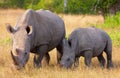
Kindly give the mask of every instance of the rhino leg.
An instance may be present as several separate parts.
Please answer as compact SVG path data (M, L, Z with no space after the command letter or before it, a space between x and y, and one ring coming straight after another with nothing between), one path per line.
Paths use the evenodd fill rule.
M60 62L62 55L58 50L57 52L57 64L60 64Z
M84 58L85 64L87 67L90 67L90 65L92 57L92 52L90 51L85 51L84 54L85 60Z
M111 51L106 51L107 57L107 67L108 69L113 67L112 59L112 55Z
M34 56L34 67L37 67L38 68L42 66L42 64L41 66L42 60L45 55L46 53L47 55L48 50L48 46L47 45L43 45L39 47L38 50L38 54Z
M79 66L79 57L76 57L75 60L74 66L77 67Z
M60 64L60 62L62 55L62 51L63 53L62 48L62 43L58 45L57 48L57 64Z
M43 66L49 65L50 58L49 53L46 53L44 57L43 56L42 65Z
M108 69L113 67L112 58L112 45L111 41L108 40L108 42L106 46L105 50L104 50L107 56L107 67Z
M105 64L105 60L102 54L102 53L98 56L97 56L99 63L100 61L101 67L103 67L104 69Z

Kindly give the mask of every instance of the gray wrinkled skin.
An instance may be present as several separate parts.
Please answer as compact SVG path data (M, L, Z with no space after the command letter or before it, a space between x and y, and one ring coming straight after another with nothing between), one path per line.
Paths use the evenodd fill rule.
M74 62L75 56L73 51L68 43L66 39L63 39L63 55L60 62L60 65L66 67L67 68L71 67Z
M65 38L65 29L63 20L58 16L54 14L48 10L42 10L35 11L31 9L30 9L26 11L25 12L19 19L17 23L14 28L7 24L7 29L12 35L13 46L11 51L11 55L15 66L19 69L20 69L25 66L25 65L27 62L28 61L30 52L34 53L35 54L34 59L34 66L37 67L41 67L41 62L44 57L49 64L50 57L48 53L48 52L56 47L58 51L58 53L62 55L62 39ZM62 58L60 57L59 56L58 61Z
M69 37L68 42L66 42L66 44L70 43L69 44L68 46L65 45L63 46L68 48L65 50L63 50L63 55L61 59L60 63L63 67L70 68L72 66L73 62L75 66L78 66L79 64L79 59L82 55L84 58L85 64L88 68L90 65L92 57L97 57L102 67L106 66L105 65L105 60L103 56L103 50L106 53L107 57L107 68L109 68L113 67L112 60L112 42L110 38L107 33L100 29L93 27L90 27L86 28L79 28L73 31ZM73 61L74 58L74 62Z

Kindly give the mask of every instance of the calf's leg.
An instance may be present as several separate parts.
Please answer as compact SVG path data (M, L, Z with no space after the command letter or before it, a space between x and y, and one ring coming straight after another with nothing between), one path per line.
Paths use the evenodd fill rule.
M111 51L108 51L106 52L107 56L107 67L108 69L113 67L112 59L112 55Z
M100 61L101 67L103 67L104 69L105 64L105 60L102 54L102 53L98 56L97 56L99 63Z
M92 57L92 52L90 51L85 51L84 54L85 59L84 62L85 60L85 65L88 67L90 67L90 65Z
M110 40L108 40L106 47L104 51L106 52L107 58L107 67L108 69L113 67L112 58L112 44Z

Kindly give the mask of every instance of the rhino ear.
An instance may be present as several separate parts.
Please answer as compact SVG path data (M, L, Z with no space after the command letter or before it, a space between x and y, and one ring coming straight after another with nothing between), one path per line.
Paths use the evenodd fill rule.
M26 30L29 36L33 31L33 30L32 26L27 26Z
M14 33L15 31L13 27L8 23L6 23L6 28L9 33Z

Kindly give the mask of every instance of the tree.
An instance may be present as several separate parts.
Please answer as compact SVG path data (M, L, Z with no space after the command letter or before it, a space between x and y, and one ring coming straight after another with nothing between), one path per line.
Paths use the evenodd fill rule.
M96 4L95 2L93 9L94 7L94 11L98 11L98 12L101 11L101 13L104 17L109 14L111 15L115 15L120 9L120 0L96 0ZM97 9L98 10L96 10L96 9Z

